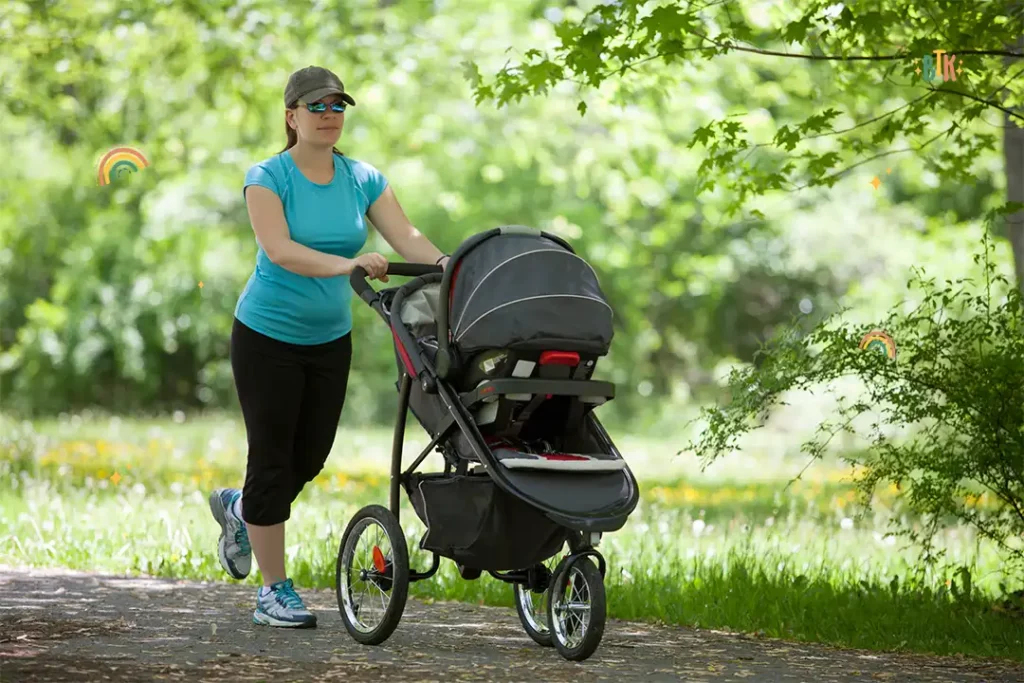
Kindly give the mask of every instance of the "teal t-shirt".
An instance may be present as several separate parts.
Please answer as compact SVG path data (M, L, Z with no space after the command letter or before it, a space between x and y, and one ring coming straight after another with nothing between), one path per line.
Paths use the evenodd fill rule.
M311 249L353 259L366 243L367 229L364 217L368 209L387 187L387 181L380 171L369 164L334 154L335 172L330 184L318 184L309 180L298 170L289 152L285 151L253 166L246 173L243 190L252 185L259 185L274 191L281 199L291 239ZM350 332L352 326L351 307L351 285L347 276L316 278L299 275L272 262L263 250L259 247L254 270L237 302L234 316L246 326L272 338L289 343L311 345L333 341Z

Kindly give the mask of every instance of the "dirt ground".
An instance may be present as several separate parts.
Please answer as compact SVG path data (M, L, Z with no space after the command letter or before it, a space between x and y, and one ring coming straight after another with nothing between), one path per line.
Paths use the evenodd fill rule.
M357 645L348 635L341 621L333 591L302 591L308 605L319 614L317 630L293 631L253 626L254 589L227 583L197 583L0 567L0 683L93 681L271 681L281 683L296 681L616 681L792 681L822 683L863 681L924 682L1007 682L1024 680L1024 666L974 660L871 653L789 643L720 632L610 621L599 651L585 663L567 663L553 649L536 646L524 633L513 610L461 604L424 604L410 599L398 631L384 645L374 648Z

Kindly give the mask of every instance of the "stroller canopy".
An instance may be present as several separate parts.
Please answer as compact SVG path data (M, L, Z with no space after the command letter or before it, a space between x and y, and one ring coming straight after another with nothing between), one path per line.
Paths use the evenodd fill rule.
M588 263L561 244L538 233L513 233L496 235L475 245L459 258L452 288L449 324L453 344L462 354L490 348L505 348L523 350L565 350L605 355L608 351L613 337L612 310L601 291L596 273Z

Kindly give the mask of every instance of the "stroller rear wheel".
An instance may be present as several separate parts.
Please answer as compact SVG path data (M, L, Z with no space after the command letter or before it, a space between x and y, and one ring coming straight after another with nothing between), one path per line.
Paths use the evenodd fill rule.
M407 543L403 532L395 516L387 509L378 505L371 505L361 509L352 519L342 537L336 568L336 592L340 614L348 632L357 642L367 645L378 645L388 639L399 623L407 600L409 580L409 565Z
M588 556L578 558L566 565L565 561L556 569L549 596L547 609L548 625L554 646L563 657L572 661L582 661L590 657L596 650L603 636L606 618L606 604L603 578L599 570Z
M539 645L546 647L553 646L551 634L548 627L547 608L551 592L550 588L553 576L553 572L561 560L557 555L542 563L528 570L531 585L518 583L513 584L513 598L517 614L524 629L531 639Z

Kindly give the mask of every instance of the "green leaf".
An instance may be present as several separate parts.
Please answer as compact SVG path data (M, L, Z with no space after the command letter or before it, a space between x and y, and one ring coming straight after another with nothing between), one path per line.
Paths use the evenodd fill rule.
M680 38L692 30L696 22L696 17L685 11L682 6L672 5L664 5L656 8L641 22L641 26L649 31L660 35L666 38Z
M700 144L707 146L707 142L715 138L715 133L713 129L713 124L708 124L698 128L692 133L690 142L686 147L691 148L696 144Z
M480 86L482 82L482 77L479 68L475 62L471 60L463 60L461 63L463 75L466 80L473 86Z
M812 19L810 15L806 15L798 20L791 22L784 27L781 32L781 38L787 43L801 43L805 40L812 25Z

